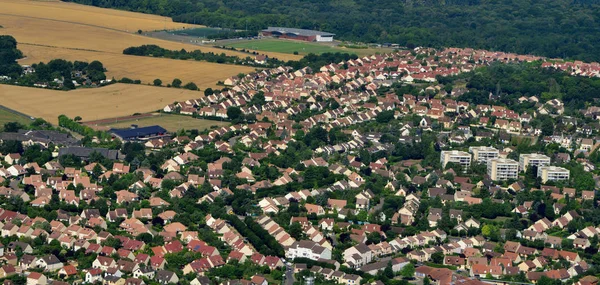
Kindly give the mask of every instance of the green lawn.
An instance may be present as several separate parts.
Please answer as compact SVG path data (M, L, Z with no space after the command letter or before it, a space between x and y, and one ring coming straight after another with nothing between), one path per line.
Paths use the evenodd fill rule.
M293 53L297 51L300 54L305 54L312 53L319 54L327 52L335 52L345 50L343 49L329 46L329 45L305 42L287 40L265 39L259 40L250 40L237 42L226 45L240 49L249 49L262 51L286 53Z
M310 53L319 54L327 52L340 52L354 54L361 56L374 54L378 52L381 53L391 52L393 49L385 48L373 48L357 49L333 46L331 44L307 42L279 39L260 39L258 40L245 40L227 44L228 47L234 47L237 49L247 49L260 51L286 53L291 54L297 52L301 55L305 55Z
M128 128L133 124L143 127L155 125L159 125L168 131L173 132L183 129L189 130L194 129L202 130L211 128L213 126L225 126L229 124L228 122L215 121L213 120L197 119L190 116L167 114L163 114L145 118L112 122L100 125L106 129L113 128Z
M32 121L30 118L20 115L11 112L2 108L0 108L0 128L1 130L5 123L12 122L18 122L24 125L29 125Z

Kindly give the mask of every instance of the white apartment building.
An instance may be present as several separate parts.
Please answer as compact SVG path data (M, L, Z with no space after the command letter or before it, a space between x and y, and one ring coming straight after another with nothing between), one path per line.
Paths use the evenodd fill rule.
M290 246L287 250L285 254L287 259L302 258L307 258L312 260L327 259L332 259L332 254L331 250L322 246L315 242L306 240L302 240L296 242Z
M510 159L498 158L488 160L487 165L487 173L492 180L499 180L518 179L519 163L514 160Z
M570 171L567 169L562 167L552 166L543 166L538 168L537 177L540 177L543 183L549 181L564 180L568 180L570 176Z
M499 156L499 150L495 148L491 147L483 146L480 146L476 147L469 147L469 152L473 154L473 161L476 161L480 163L487 164L488 160L496 158L500 157Z
M537 166L538 168L542 166L546 166L550 165L551 160L548 156L541 154L536 153L533 153L529 154L521 154L519 158L519 170L522 171L526 171L529 166Z
M456 163L461 165L464 171L465 171L470 167L471 161L471 154L468 153L463 151L452 150L450 151L443 151L441 152L440 161L442 165L443 168L445 168L447 163L451 162Z

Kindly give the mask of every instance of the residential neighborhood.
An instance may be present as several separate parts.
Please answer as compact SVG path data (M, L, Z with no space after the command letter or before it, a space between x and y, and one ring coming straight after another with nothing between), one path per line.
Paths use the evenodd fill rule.
M166 105L161 112L229 122L226 126L171 132L158 125L96 131L63 116L57 128L43 123L0 132L0 276L6 284L298 284L490 284L566 282L589 285L598 284L600 213L596 189L600 184L598 102L576 103L575 99L546 93L520 97L498 85L497 92L479 92L472 71L537 62L543 71L560 70L580 79L599 76L600 65L478 50L415 48L328 64L317 70L282 66L224 79L222 89L206 96Z

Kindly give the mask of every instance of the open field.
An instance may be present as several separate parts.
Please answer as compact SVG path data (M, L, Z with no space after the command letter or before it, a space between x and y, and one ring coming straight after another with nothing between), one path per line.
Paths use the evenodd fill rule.
M0 106L0 129L3 129L2 128L5 123L12 122L16 122L20 123L24 125L28 125L33 121L28 117L11 112L5 109Z
M181 89L125 84L115 84L100 88L78 89L70 92L5 85L0 85L0 102L7 107L35 117L40 117L56 125L59 114L64 114L70 117L81 116L84 121L112 118L131 115L135 113L142 113L155 111L174 101L182 101L192 98L199 98L204 95L200 92Z
M242 72L246 73L254 69L245 67L224 65L202 62L128 56L121 54L126 47L148 44L155 44L168 49L183 49L192 50L199 49L205 52L213 52L246 57L245 53L224 50L212 47L199 46L138 35L130 29L152 30L164 27L165 23L164 17L86 6L61 2L47 2L0 0L0 23L3 27L0 33L14 36L19 43L19 47L26 57L19 63L28 64L59 58L70 60L101 60L108 70L108 76L118 78L127 77L149 83L158 78L168 84L176 77L185 82L194 81L200 88L213 87L217 81ZM167 22L167 28L181 28L181 25Z
M153 114L153 116L138 119L118 120L108 123L104 123L96 125L86 124L93 128L101 130L107 130L111 128L127 128L134 124L140 127L159 125L171 132L175 132L182 129L187 129L185 130L194 129L203 130L211 127L212 126L224 126L230 124L227 122L214 121L212 120L196 119L189 116L166 114Z
M221 49L206 45L195 45L183 40L167 40L137 34L137 30L150 31L165 29L199 28L204 26L178 23L173 23L171 19L159 16L93 7L63 2L44 2L20 0L0 0L0 24L4 27L0 33L14 36L19 43L24 43L61 48L85 50L121 54L125 48L147 44L154 44L164 48L174 50L185 49L189 51L199 49L204 52L224 53L228 55L245 57L249 54ZM49 50L43 60L47 61L53 58L55 50ZM270 57L276 57L282 54L273 53Z
M190 28L198 28L203 26L172 22L171 18L154 15L102 8L57 1L42 1L10 0L1 0L0 3L1 8L0 13L5 14L57 20L89 25L94 26L98 26L130 32L135 32L139 29L144 31L161 30L166 29L168 30Z
M238 41L225 45L239 49L243 48L252 50L293 54L295 51L302 55L310 53L320 54L327 52L341 52L355 54L361 56L373 54L377 52L383 53L392 51L392 49L384 48L353 49L336 46L330 43L317 43L280 39L261 39L257 40L250 40Z

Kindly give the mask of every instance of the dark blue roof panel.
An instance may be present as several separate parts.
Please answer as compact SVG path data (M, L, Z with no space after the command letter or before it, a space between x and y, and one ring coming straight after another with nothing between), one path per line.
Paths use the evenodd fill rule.
M142 127L130 129L111 129L110 132L124 139L130 139L140 137L145 137L159 134L163 134L167 133L167 130L157 125L154 126Z

